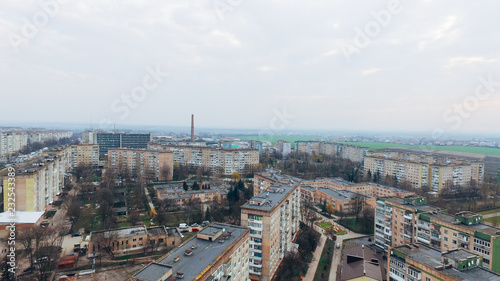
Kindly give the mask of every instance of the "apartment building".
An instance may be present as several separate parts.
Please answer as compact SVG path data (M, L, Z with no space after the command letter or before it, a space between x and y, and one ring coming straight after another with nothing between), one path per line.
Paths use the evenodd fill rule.
M95 144L82 144L78 145L71 145L71 167L74 168L78 167L80 165L96 167L99 165L99 145Z
M167 200L172 206L181 207L187 206L192 201L197 203L206 204L216 202L221 202L227 199L227 195L229 188L224 186L220 187L216 187L208 189L194 190L189 190L187 191L182 188L182 183L178 187L168 188L162 188L162 185L155 186L157 197L162 200Z
M304 153L310 155L317 155L321 154L321 144L325 142L317 141L296 141L295 144L295 151L299 153Z
M134 274L133 280L144 281L187 280L207 281L224 280L244 281L248 280L249 274L249 229L231 225L217 223L207 227L200 231L193 237L158 260L149 264Z
M61 192L64 185L65 173L70 170L71 156L69 147L64 148L59 148L44 152L43 156L16 168L16 174L15 179L16 187L15 191L16 203L16 210L21 211L45 211L50 204L57 199ZM7 170L3 170L0 176L3 180L4 186L8 186ZM4 191L4 203L6 207L8 202L8 193Z
M7 132L0 132L0 157L7 157L11 156L23 148L28 144L28 135L26 132L14 131Z
M366 147L344 144L339 144L338 146L338 150L337 155L342 159L347 159L353 162L358 162L363 163L364 159L365 156L369 149Z
M435 281L439 280L446 281L469 280L486 280L491 281L496 280L500 280L500 275L482 267L482 256L463 249L457 249L446 252L441 252L423 245L411 244L390 248L388 256L388 265L389 269L387 273L388 280L401 281Z
M277 270L286 252L290 250L293 238L297 233L299 229L300 211L300 183L290 179L287 184L279 182L273 185L260 195L252 198L246 204L241 207L241 226L250 228L250 247L249 263L250 280L270 281Z
M99 144L99 153L101 156L106 155L109 149L125 148L132 149L146 149L148 144L152 139L151 133L123 133L111 132L113 133L94 131L86 131L82 133L82 142L85 144Z
M173 162L180 165L189 165L197 167L205 167L210 168L213 172L217 172L221 171L223 175L230 175L236 172L242 173L250 166L254 166L259 164L259 151L255 149L226 149L207 147L179 146L175 146L156 144L150 144L147 149L158 151L168 151L173 152Z
M173 153L169 152L164 152L149 150L119 148L121 149L108 149L108 168L112 170L116 173L127 171L135 176L143 175L152 178L157 181L162 181L171 180L173 176Z
M284 158L286 158L290 154L292 150L291 143L286 141L280 140L278 140L276 146L277 144L277 153L283 157Z
M314 180L303 181L303 185L305 185L316 188L320 187L324 187L329 188L333 190L346 190L361 194L366 196L373 197L404 197L413 196L416 194L413 192L394 187L371 182L355 183L347 181L341 178L319 178Z
M417 242L421 243L442 252L463 248L468 250L483 257L482 263L484 267L495 272L500 273L500 229L498 228L483 224L482 216L467 211L463 211L453 215L441 212L435 212L419 214L417 224Z
M254 196L257 196L266 190L271 186L277 183L281 183L285 184L292 180L296 182L302 182L302 179L286 175L282 175L280 170L271 169L267 169L264 173L258 173L254 174L253 182L254 190Z
M335 211L348 214L356 212L363 209L367 207L371 208L375 208L375 198L350 191L346 190L334 190L327 188L319 187L321 188L316 188L314 196L314 202L324 204L331 204Z
M363 162L365 154L368 152L369 148L359 146L346 144L326 142L322 141L296 141L295 144L295 151L299 153L304 153L310 155L317 155L336 156L342 159L346 159L355 162Z
M444 155L437 155L426 153L418 153L413 151L395 150L382 150L378 151L369 151L365 157L364 166L365 173L377 174L383 177L387 175L391 175L399 181L407 181L415 187L427 186L435 193L439 193L442 188L446 186L459 185L464 186L470 183L472 180L478 183L482 182L484 178L484 162L476 159Z
M406 244L415 243L417 218L417 214L428 212L439 211L439 208L433 207L427 205L427 198L421 197L415 197L401 198L394 197L390 198L379 198L376 200L375 221L375 245L387 252L389 248Z
M44 142L50 140L59 140L63 138L70 138L74 135L72 131L62 130L29 130L27 131L28 135L28 142L32 143L35 142Z

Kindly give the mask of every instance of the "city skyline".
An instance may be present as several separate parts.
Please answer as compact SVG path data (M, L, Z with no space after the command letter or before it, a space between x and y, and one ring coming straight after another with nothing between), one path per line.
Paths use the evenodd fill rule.
M368 1L355 5L344 1L305 3L226 1L207 2L186 1L181 4L105 1L58 1L50 7L34 2L6 3L2 9L0 48L6 55L0 61L0 71L2 75L4 114L2 126L33 121L49 123L94 123L96 128L109 129L115 124L185 127L189 129L189 114L195 113L197 128L246 128L275 133L305 129L332 131L418 131L430 137L438 130L447 135L470 133L500 135L497 127L499 98L498 41L489 31L499 23L494 14L496 2L488 2L488 9L478 3L460 2L442 2Z

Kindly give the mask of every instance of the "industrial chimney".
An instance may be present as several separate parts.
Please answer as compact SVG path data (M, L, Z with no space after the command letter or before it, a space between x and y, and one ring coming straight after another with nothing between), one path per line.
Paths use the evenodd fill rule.
M194 114L192 114L191 127L191 142L194 142Z

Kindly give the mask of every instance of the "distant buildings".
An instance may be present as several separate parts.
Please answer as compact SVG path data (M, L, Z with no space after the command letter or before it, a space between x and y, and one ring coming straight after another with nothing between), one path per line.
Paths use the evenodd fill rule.
M252 198L246 204L241 207L241 226L250 228L250 248L249 265L250 279L255 280L270 281L277 269L286 252L290 250L292 245L292 240L299 230L300 210L300 182L291 180L286 183L278 183L270 187L264 192L258 196Z
M35 130L22 130L20 129L18 130L0 131L0 157L9 157L25 147L30 143L39 142L44 142L50 140L58 140L62 138L69 138L74 134L70 131L57 131Z
M298 153L304 153L310 155L318 155L337 156L342 159L346 159L355 162L363 162L364 157L369 148L345 144L337 143L333 143L321 141L295 141L295 151Z
M371 151L365 156L364 167L365 173L369 173L373 176L377 175L381 177L392 176L398 181L407 181L415 187L421 187L425 186L429 187L432 192L439 193L443 187L465 186L472 181L480 183L484 180L484 162L471 159L460 158L426 153L417 153L412 151L396 150L381 150L379 151Z
M90 166L96 168L99 164L99 146L96 144L83 144L79 145L71 145L71 167L74 168L78 167L79 165Z
M375 219L375 245L387 251L392 247L415 243L419 243L442 252L463 248L482 256L482 266L500 274L500 229L482 224L482 216L468 212L461 212L454 215L445 213L436 207L428 206L426 198L418 197L411 198L381 198L377 200Z
M291 153L292 149L291 143L286 141L280 140L278 141L277 142L277 153L283 157L283 158L287 158L290 153Z
M203 167L211 169L213 172L217 172L221 171L223 175L230 175L236 172L242 173L247 169L256 165L259 164L259 151L255 149L224 149L208 147L179 146L155 144L151 144L147 147L152 150L173 152L173 162L180 165L188 165L196 167Z
M108 168L112 170L116 173L127 173L132 176L136 177L142 175L157 181L162 181L171 180L173 176L173 152L166 152L137 149L129 149L121 148L119 149L108 149Z
M109 149L125 148L132 149L146 149L149 142L152 140L151 133L111 133L95 131L86 131L82 133L82 143L87 144L98 144L100 151L99 150L100 155L105 155Z
M427 281L434 280L452 281L463 280L500 280L500 275L483 268L483 261L482 256L463 249L457 249L446 252L442 252L423 245L411 244L391 248L388 257L388 264L389 270L387 275L389 280L400 281L408 281L423 280Z
M216 223L201 230L196 235L179 246L158 260L149 264L145 267L134 274L133 280L142 281L166 281L183 279L184 280L195 280L204 281L227 280L244 281L248 280L249 252L249 229L237 226Z

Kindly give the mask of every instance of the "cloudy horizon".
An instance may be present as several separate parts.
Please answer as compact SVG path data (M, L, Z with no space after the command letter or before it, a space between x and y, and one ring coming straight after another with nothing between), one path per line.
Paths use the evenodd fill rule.
M197 116L196 125L201 128L259 128L273 132L298 129L325 130L415 131L450 134L476 132L499 134L500 96L499 40L493 32L500 20L496 15L500 3L490 1L473 2L461 1L362 1L354 3L346 1L256 1L234 0L164 2L120 1L34 1L26 0L3 3L0 9L0 50L4 55L0 60L3 113L1 127L13 122L49 122L92 123L105 127L115 124L163 126L187 126L191 112Z

